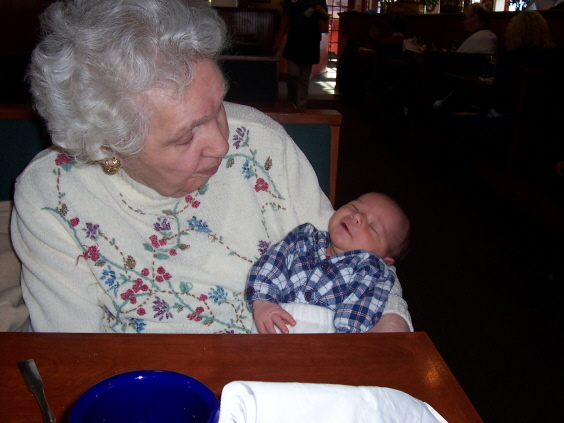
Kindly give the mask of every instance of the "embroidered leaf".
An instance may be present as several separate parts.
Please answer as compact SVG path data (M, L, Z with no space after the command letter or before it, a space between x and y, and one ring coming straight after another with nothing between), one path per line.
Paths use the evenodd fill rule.
M189 282L181 282L180 285L180 289L182 293L189 293L193 286L193 284Z
M231 168L234 164L235 160L232 158L228 160L226 166L227 168Z
M167 254L163 253L157 253L153 256L157 259L160 260L166 260L170 257Z
M66 196L66 193L61 193L60 197L62 198Z
M173 216L174 214L175 213L171 210L163 210L162 213L169 216Z
M201 195L205 195L209 188L209 185L207 184L205 185L198 190L198 193Z
M153 250L153 249L152 245L148 243L144 243L143 245L145 250L152 252Z
M185 244L181 244L180 243L179 248L184 251L185 250L189 249L190 247L190 246Z
M103 267L106 263L105 261L97 261L95 264L95 266L99 267Z
M267 171L271 169L272 165L272 160L269 155L264 165L265 170L267 170Z

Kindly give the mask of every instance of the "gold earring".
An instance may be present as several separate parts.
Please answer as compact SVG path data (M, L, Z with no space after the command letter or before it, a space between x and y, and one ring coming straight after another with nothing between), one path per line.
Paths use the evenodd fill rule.
M101 164L103 168L106 173L112 175L117 173L121 166L121 163L118 158L114 157L103 160Z

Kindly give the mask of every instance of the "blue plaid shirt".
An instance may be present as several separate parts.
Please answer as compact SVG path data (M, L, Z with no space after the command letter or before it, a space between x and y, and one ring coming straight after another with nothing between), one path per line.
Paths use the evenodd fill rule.
M245 292L247 301L251 310L253 301L259 299L279 303L288 303L293 302L323 306L335 311L334 323L337 332L365 332L376 324L382 314L387 299L396 277L395 273L374 253L358 250L347 252L326 258L326 249L329 242L329 236L327 232L317 230L313 225L307 223L297 227L280 242L271 247L252 267Z

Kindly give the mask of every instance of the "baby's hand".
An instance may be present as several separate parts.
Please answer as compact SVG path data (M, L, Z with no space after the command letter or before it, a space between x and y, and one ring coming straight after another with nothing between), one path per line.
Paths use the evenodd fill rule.
M289 330L286 325L295 326L296 323L293 317L279 305L265 300L255 300L252 305L253 306L255 323L259 334L276 334L275 325L283 334L288 334Z

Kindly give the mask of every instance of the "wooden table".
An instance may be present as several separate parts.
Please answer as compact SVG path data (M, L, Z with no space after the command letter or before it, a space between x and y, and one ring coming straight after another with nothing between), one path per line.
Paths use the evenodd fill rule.
M430 404L449 422L478 422L482 420L425 332L409 333L294 335L181 335L121 334L0 333L0 422L41 422L41 416L37 402L26 386L17 366L17 361L34 358L42 377L48 401L59 423L67 420L72 406L81 393L98 381L118 373L141 369L156 369L176 371L190 375L205 383L219 397L224 384L236 380L324 383L388 387L398 389Z

